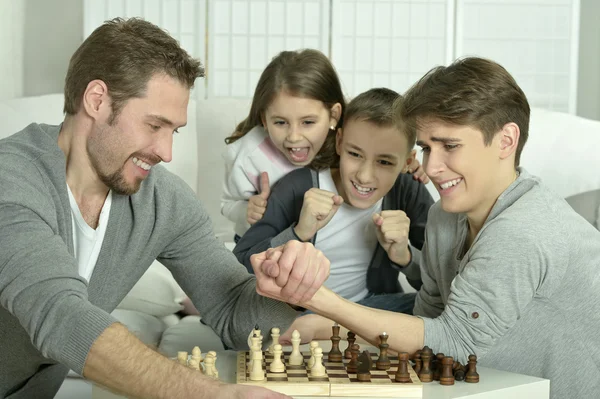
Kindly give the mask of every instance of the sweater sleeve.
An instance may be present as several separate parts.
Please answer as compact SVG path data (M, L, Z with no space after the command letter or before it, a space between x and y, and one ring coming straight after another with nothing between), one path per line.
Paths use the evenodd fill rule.
M248 171L247 159L237 151L238 147L231 143L226 149L224 154L225 170L225 174L221 199L221 213L226 217L237 225L245 225L249 226L246 219L247 215L248 199L257 193L256 185L258 177Z
M235 349L247 349L247 339L249 333L257 323L263 331L268 331L273 327L278 327L284 331L290 326L297 314L288 304L260 296L256 291L256 280L236 259L234 255L215 237L209 216L203 207L196 199L193 192L184 183L177 180L175 187L164 192L171 192L173 197L167 202L172 204L171 214L174 226L178 226L179 233L171 240L157 259L169 268L176 280L190 297L202 316L203 321L211 327L221 338L226 346Z
M253 270L250 261L251 255L262 252L270 248L285 244L288 240L298 240L293 229L299 218L305 192L311 188L311 178L309 169L298 169L283 177L273 186L263 218L253 225L239 241L233 251L238 259L252 274Z
M518 228L514 223L500 217L490 223L475 241L467 254L467 262L455 277L450 286L450 291L444 311L436 319L424 318L425 344L440 352L456 354L459 361L465 361L470 353L474 353L481 357L504 335L515 325L533 299L546 274L545 267L548 263L545 259L549 254L553 254L565 262L568 251L558 229L552 232L544 231L545 235L552 234L546 241L531 239L540 235L533 223L519 223ZM436 284L432 276L432 281L424 281L424 285L431 286ZM440 268L445 266L432 264L432 267Z
M66 365L81 375L86 358L92 345L101 333L116 320L106 312L88 302L87 282L79 276L75 258L59 234L59 228L71 228L70 224L61 227L56 217L64 211L57 208L52 199L57 193L47 193L55 188L47 184L34 166L17 156L2 154L2 172L0 176L0 245L0 304L17 319L30 337L33 344L44 356Z

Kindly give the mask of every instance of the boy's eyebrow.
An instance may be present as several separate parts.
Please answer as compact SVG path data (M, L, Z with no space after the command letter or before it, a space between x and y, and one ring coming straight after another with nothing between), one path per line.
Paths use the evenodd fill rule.
M433 142L440 142L444 144L460 142L461 141L459 138L445 137L432 137L429 139ZM421 147L425 145L427 145L424 141L420 140L417 140L415 144Z
M378 154L377 157L382 158L384 158L392 160L398 160L398 157L395 155L391 154L387 154L383 153L385 154ZM360 151L362 151L363 150L359 147L355 145L351 144L347 145L352 149Z
M152 119L154 119L166 125L172 127L176 124L167 118L160 115L153 114L149 114L148 117ZM178 128L186 126L186 124L184 124L179 126L178 127Z

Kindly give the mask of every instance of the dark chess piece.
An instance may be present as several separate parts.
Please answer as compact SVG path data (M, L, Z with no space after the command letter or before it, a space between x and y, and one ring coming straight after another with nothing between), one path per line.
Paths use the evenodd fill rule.
M404 383L408 383L412 382L410 375L408 371L408 366L409 354L405 352L398 353L398 367L396 371L395 378L396 382Z
M441 360L442 372L441 370L440 383L442 385L454 385L455 380L454 376L452 372L454 361L452 357L446 356Z
M348 330L347 337L348 347L346 348L344 352L344 356L346 359L350 359L351 357L351 348L355 341L356 341L355 335L356 334Z
M388 370L391 365L390 361L387 355L387 351L390 345L386 343L389 337L384 331L379 337L380 339L379 350L380 348L380 354L378 359L376 362L376 368L379 370Z
M370 373L372 366L372 361L371 356L369 352L365 350L358 358L357 377L358 381L367 382L371 381L371 373Z
M416 351L414 359L415 364L414 369L415 372L418 376L422 368L422 361L421 356L422 350L420 349Z
M433 374L433 380L435 381L439 381L441 376L442 368L442 361L445 356L443 353L437 353L434 362L432 362L431 367Z
M463 365L459 362L455 361L453 367L453 374L456 382L457 381L464 381L465 375L465 369Z
M328 354L328 358L329 362L342 362L343 355L339 348L339 344L341 337L339 336L340 326L336 323L332 328L333 333L331 337L332 345L332 349Z
M478 383L479 381L479 375L476 370L477 359L477 355L469 355L468 360L468 369L465 375L465 382L470 383Z
M348 373L353 373L353 374L357 373L358 365L358 360L359 352L360 348L358 344L352 344L351 351L351 359L346 368Z
M421 381L425 383L433 381L433 375L432 371L430 367L433 356L433 352L429 347L425 346L422 351L421 355L422 363L422 368L418 376Z

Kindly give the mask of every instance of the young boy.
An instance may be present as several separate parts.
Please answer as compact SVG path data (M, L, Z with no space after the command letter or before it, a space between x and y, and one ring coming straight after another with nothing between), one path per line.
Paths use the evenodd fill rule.
M415 294L404 294L398 281L399 269L405 274L409 282L417 289L420 285L418 258L423 242L427 213L433 201L425 186L404 172L415 160L415 134L407 135L394 123L392 108L401 95L389 89L379 88L370 90L358 96L349 103L344 117L345 121L336 138L336 152L338 156L332 168L318 171L306 168L293 171L280 180L273 188L265 214L241 239L234 250L238 260L252 272L250 261L252 255L280 245L290 240L311 241L331 262L331 273L325 285L345 298L363 305L408 313L412 312Z
M333 319L374 344L382 331L388 332L391 349L412 353L426 345L465 364L468 354L475 354L483 366L551 379L551 398L596 398L600 389L600 233L537 179L519 166L519 158L528 136L529 107L526 97L510 74L498 64L481 58L465 58L445 67L437 67L424 76L405 96L400 115L412 131L416 131L419 145L424 151L423 167L442 197L430 210L421 266L423 285L418 293L413 316L365 308L347 301L322 287L310 301L299 304L321 315L298 319L292 327L318 335L330 327L325 318ZM266 262L255 274L277 275L277 267ZM275 298L279 295L276 289L263 284L258 292ZM266 255L274 261L280 257L276 250Z

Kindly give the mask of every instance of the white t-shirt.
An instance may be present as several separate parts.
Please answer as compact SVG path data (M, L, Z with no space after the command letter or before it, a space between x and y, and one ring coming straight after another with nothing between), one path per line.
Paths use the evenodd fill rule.
M325 227L318 231L316 238L315 247L323 252L331 262L330 275L325 283L326 286L346 299L356 302L366 297L368 293L366 278L367 271L377 244L377 240L374 223L372 221L372 215L381 211L382 198L368 209L359 209L345 203L339 208L337 212ZM331 170L319 171L319 188L338 194L336 187L331 175Z
M109 191L106 199L100 214L98 226L95 230L87 224L82 215L78 205L70 189L67 185L72 214L73 241L76 259L78 264L78 273L89 282L91 276L95 267L104 238L109 217L112 199L112 191Z

